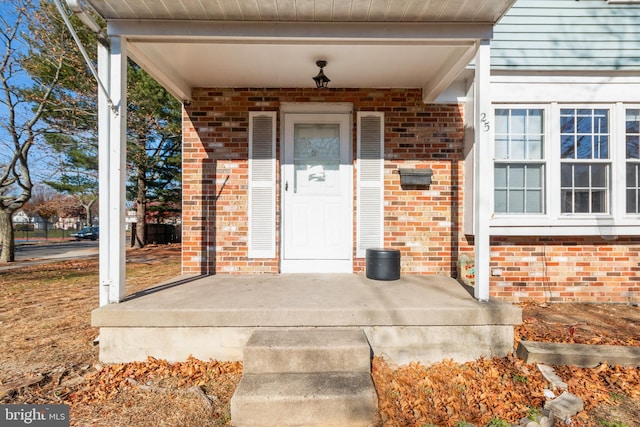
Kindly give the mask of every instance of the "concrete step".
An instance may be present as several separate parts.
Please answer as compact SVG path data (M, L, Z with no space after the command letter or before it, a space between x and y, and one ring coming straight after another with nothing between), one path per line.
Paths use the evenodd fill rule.
M517 351L517 355L527 363L545 363L551 365L563 365L590 368L594 367L605 361L610 365L616 365L626 367L636 367L640 366L640 347L628 346L604 345L570 344L525 341L521 341L518 346Z
M244 361L243 372L252 374L261 373L349 372L370 372L371 348L363 331L355 329L286 329L282 330L266 330L254 332L248 341L244 351Z
M377 414L377 397L370 374L365 372L348 373L344 372L294 373L244 374L231 402L231 418L233 426L242 427L331 426L367 427L375 425Z

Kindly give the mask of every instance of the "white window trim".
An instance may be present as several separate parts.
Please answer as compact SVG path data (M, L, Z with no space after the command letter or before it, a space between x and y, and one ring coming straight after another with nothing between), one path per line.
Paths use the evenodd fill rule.
M625 109L640 108L638 104L612 103L555 103L538 103L524 104L502 103L492 103L492 119L495 124L495 110L500 108L511 109L543 109L545 117L544 129L545 197L546 212L542 214L499 214L494 212L490 221L490 231L492 235L599 235L609 237L620 235L640 235L640 214L626 214L626 169L625 134ZM560 111L564 108L604 108L610 111L610 140L611 182L609 198L610 211L606 214L561 214L560 209L560 175L561 161L559 149L560 143ZM491 180L490 192L485 196L490 197L492 209L494 205L494 178L491 172ZM495 138L491 138L491 151L495 152Z
M640 0L607 0L607 3L616 5L635 4L640 4Z

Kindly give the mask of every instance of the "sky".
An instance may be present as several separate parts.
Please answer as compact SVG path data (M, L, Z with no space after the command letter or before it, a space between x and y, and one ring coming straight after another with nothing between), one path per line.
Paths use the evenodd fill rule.
M48 180L55 179L57 161L56 157L43 141L37 141L29 152L29 164L31 173L32 181L39 183ZM7 131L7 127L9 120L9 109L7 105L6 95L3 90L0 94L0 165L5 164L11 157L14 152L14 147L12 137ZM9 27L15 23L15 13L11 1L5 0L0 0L0 32L6 32ZM17 86L28 86L32 83L29 77L26 73L18 71L18 72L5 73L5 77L10 77L9 84ZM17 125L19 125L30 119L32 116L31 112L27 106L23 105L16 110ZM0 55L4 56L7 48L4 37L0 41Z

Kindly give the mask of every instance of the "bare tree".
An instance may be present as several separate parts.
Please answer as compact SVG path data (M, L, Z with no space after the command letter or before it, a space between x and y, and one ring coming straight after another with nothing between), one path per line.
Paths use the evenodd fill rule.
M51 17L34 8L36 3L29 0L0 0L3 12L0 16L0 109L4 110L0 116L0 236L2 236L2 251L0 255L0 262L11 262L15 260L15 249L12 216L19 209L31 198L33 185L29 155L33 147L46 131L41 119L51 106L51 102L56 96L55 91L61 79L67 75L71 78L74 74L65 60L73 42L63 35L50 31ZM46 78L30 79L29 75L34 75L34 70L47 68ZM39 3L47 4L44 0Z

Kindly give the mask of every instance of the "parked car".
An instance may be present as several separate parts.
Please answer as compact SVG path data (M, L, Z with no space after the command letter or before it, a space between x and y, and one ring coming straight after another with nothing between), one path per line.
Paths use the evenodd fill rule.
M86 227L82 228L79 232L70 234L71 237L75 238L77 241L85 239L86 240L94 240L98 239L99 235L99 227Z

